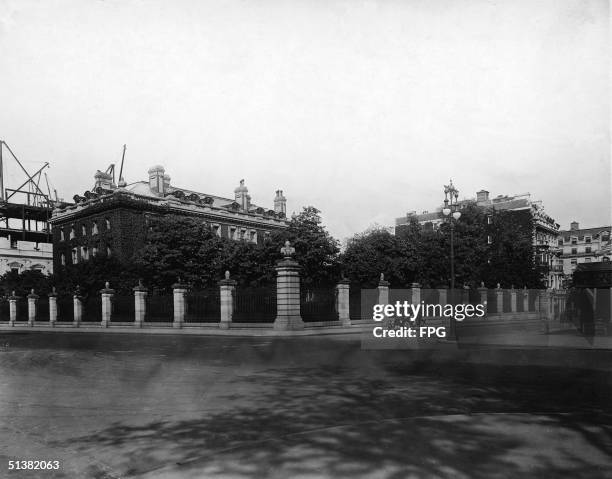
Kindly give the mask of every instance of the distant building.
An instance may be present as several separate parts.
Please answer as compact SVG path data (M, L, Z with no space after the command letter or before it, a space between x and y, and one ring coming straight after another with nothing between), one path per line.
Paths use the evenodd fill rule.
M276 191L273 209L267 209L252 203L243 179L235 189L233 199L194 191L171 185L170 179L162 166L156 166L148 170L148 181L141 181L129 184L120 181L118 186L114 184L112 175L99 171L95 175L95 185L92 191L86 191L83 196L74 195L75 204L63 204L54 209L50 222L53 226L54 264L56 269L62 266L86 261L95 256L116 257L123 262L129 260L144 244L148 220L151 216L168 214L198 218L220 237L261 244L272 231L286 228L288 224L286 217L286 200L281 189Z
M0 237L0 275L12 271L19 273L36 270L47 275L53 273L52 244L48 243L39 243L28 241L15 241L10 238Z
M484 210L506 211L527 213L531 216L534 226L533 231L526 233L531 235L535 253L534 262L547 266L546 278L542 278L547 287L555 289L561 288L563 272L561 264L554 253L557 243L557 238L560 226L549 216L545 212L541 201L533 201L529 193L510 196L501 194L491 199L489 191L482 190L477 192L475 198L459 200L457 204L460 209L473 205ZM396 219L396 232L400 231L408 225L413 218L426 229L436 230L444 220L442 212L443 204L433 212L423 211L420 215L414 211L408 212L406 216ZM490 236L488 242L492 241Z
M612 258L611 243L612 231L612 226L603 226L592 228L580 228L578 222L575 221L570 224L569 230L563 230L559 232L557 243L564 275L568 278L571 277L577 266L584 263L593 263L610 261Z

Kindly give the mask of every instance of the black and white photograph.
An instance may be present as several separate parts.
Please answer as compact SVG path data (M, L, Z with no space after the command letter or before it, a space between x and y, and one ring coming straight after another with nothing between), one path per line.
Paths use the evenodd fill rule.
M612 262L611 21L609 0L0 0L0 479L427 479L612 478Z

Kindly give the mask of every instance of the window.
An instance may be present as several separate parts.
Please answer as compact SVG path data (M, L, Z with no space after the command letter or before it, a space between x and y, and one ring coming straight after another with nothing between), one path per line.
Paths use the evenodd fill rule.
M110 230L111 228L111 223L109 219L108 218L105 220L106 226L106 230Z
M577 254L577 248L571 248L571 254Z
M242 228L240 231L240 234L239 239L241 240L245 240L246 238L246 229Z
M15 249L17 249L18 245L18 243L16 239L13 239L11 236L10 241L10 248Z
M97 221L94 221L92 227L92 235L94 235L98 234L98 226Z
M492 223L492 217L493 216L489 215L487 217L487 224L491 225Z
M570 263L571 265L575 265L577 264L577 260L575 259L571 259Z
M591 242L591 236L585 236L585 243L590 244Z
M257 243L257 231L255 230L250 230L249 235L249 241L253 243Z
M87 227L84 223L82 226L82 235L85 236L87 235Z
M489 235L487 237L487 242L488 244L492 244L493 240L492 241L492 237L493 236Z
M62 266L65 266L66 262L65 254L62 253L60 257L60 262Z
M72 258L72 264L78 264L78 253L76 248L73 248L71 252Z
M572 237L571 240L571 244L573 245L577 245L577 239L576 237Z
M71 239L74 239L75 237L75 228L73 227L72 226L70 230L70 234L69 238Z
M60 229L60 241L64 241L65 239L65 234L63 229Z
M93 247L92 250L92 257L96 257L98 253L98 249L97 247Z
M237 235L236 228L234 227L230 227L228 231L228 237L231 239L237 239Z
M84 260L88 260L88 249L86 246L82 246L81 249L81 258Z
M107 257L111 257L111 252L112 254L111 249L109 245L106 250L107 252Z
M212 226L212 230L214 234L215 234L219 237L221 237L221 229L219 224L213 224Z
M11 272L18 274L19 272L19 268L11 268Z
M585 263L589 263L591 262L591 258L590 257L586 257L585 259Z
M587 246L586 248L585 246L585 253L591 253L591 247Z
M559 239L558 240L558 246L563 246L563 239L561 238Z

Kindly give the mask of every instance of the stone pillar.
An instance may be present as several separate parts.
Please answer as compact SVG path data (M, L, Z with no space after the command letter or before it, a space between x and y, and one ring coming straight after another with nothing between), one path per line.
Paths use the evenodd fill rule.
M503 314L503 291L501 288L499 283L497 284L496 293L496 306L497 314L499 315Z
M73 296L73 313L74 317L73 321L74 327L79 327L82 320L83 306L82 302L83 298L80 292L80 288L77 286L76 290Z
M384 280L384 273L381 273L380 278L378 285L378 304L382 304L384 305L389 304L389 282Z
M346 279L342 279L336 286L336 309L338 313L338 318L340 322L343 326L351 326L350 315L349 299L350 289L350 281Z
M415 305L415 306L421 303L421 285L417 282L413 282L415 283L411 283L410 290L411 288L411 304ZM416 323L412 324L416 326L421 325L421 321L424 315L422 312L417 318L414 318Z
M100 291L102 303L102 312L101 327L105 328L109 327L111 321L112 311L112 301L115 291L110 288L109 282L105 282L105 288Z
M276 267L277 275L277 316L273 326L275 330L296 330L305 328L300 312L300 287L299 264L291 258L295 252L295 248L291 247L290 243L287 241L281 251L285 258L278 262Z
M173 305L174 309L173 322L173 328L182 328L184 321L185 323L186 307L185 296L187 292L187 287L184 283L183 285L180 281L172 285L173 291Z
M478 289L480 301L480 305L481 303L484 307L485 315L486 318L488 311L488 289L484 286L484 282L481 282L481 286Z
M52 292L48 294L49 306L49 321L50 327L55 327L57 320L57 295L55 287L53 287Z
M516 291L513 287L510 292L510 308L513 319L517 317L517 295Z
M17 302L19 298L18 295L17 297L14 290L9 298L9 325L13 327L15 323L17 318Z
M469 302L469 286L465 285L464 284L462 291L462 303L464 304L468 304Z
M438 303L444 308L448 301L448 290L445 288L439 288L438 291L439 300Z
M225 271L225 278L219 282L220 290L220 297L221 319L219 325L219 329L229 329L233 318L234 300L233 296L235 291L236 281L231 279L229 271Z
M525 286L522 292L523 310L525 313L525 317L527 318L528 317L529 307L529 293L526 287L527 286Z
M134 326L141 329L145 320L146 310L146 298L148 294L147 289L143 285L141 279L138 285L133 288L135 305L135 315Z
M542 321L542 332L547 333L549 332L550 309L551 301L550 292L546 290L542 292L540 296L541 300L540 311L540 317Z
M39 297L32 288L30 293L27 297L28 301L28 324L31 328L35 325L37 310L37 302Z

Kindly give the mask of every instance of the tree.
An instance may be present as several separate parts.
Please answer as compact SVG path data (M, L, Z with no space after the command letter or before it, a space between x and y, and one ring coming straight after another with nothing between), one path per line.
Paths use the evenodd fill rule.
M296 249L296 260L302 268L301 275L302 285L313 287L325 287L336 283L339 278L339 268L338 255L340 250L338 241L332 237L321 223L320 211L313 206L303 207L302 212L292 217L288 229L273 235L274 246L279 251L285 240L289 240Z
M347 247L340 260L342 271L350 281L357 284L363 288L372 288L377 287L381 272L385 274L385 280L390 281L392 285L399 285L404 286L414 281L417 266L412 244L392 234L384 228L378 227L356 235L348 241Z

